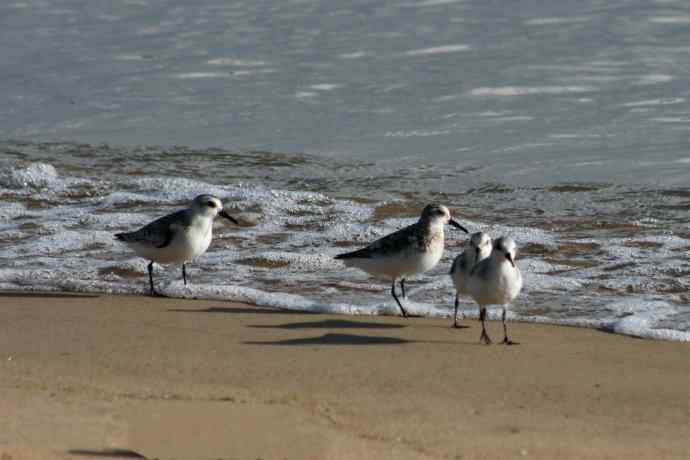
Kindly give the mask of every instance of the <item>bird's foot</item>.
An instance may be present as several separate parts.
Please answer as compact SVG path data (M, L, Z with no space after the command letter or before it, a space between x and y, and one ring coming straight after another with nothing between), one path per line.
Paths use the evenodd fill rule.
M488 335L484 332L483 331L480 337L480 343L482 343L482 342L487 345L493 344L492 343L492 341Z
M423 317L423 315L411 313L407 313L407 312L402 316L407 319L412 318L419 318Z
M505 345L519 345L519 342L515 342L511 340L507 337L504 337L503 341L501 343Z

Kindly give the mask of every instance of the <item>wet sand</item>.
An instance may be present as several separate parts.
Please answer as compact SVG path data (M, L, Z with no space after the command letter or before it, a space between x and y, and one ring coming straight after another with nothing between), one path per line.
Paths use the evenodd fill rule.
M480 345L478 323L466 320L467 329L452 330L450 320L388 317L356 317L293 313L233 303L121 296L30 295L1 294L0 301L0 456L1 460L88 458L224 459L462 459L523 458L550 459L687 458L690 447L687 431L690 420L690 344L642 340L583 329L527 324L511 324L512 337L522 344L513 347ZM496 341L501 339L500 323L490 323L490 333Z

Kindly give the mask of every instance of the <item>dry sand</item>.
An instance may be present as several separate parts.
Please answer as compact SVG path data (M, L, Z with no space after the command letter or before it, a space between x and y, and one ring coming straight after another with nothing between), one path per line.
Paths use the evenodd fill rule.
M690 458L690 344L645 341L591 330L524 324L512 325L513 337L522 343L514 347L478 345L479 329L473 320L465 329L451 330L448 320L387 317L353 317L292 313L232 303L120 296L26 295L0 295L0 459L128 458L187 459L502 459L521 458L544 459L620 458L633 459ZM500 340L500 323L490 323L490 334Z

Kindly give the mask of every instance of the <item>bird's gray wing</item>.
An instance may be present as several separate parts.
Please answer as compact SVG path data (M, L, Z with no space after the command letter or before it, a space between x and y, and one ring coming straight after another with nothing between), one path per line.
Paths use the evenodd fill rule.
M456 257L454 260L450 270L450 274L452 274L458 272L463 272L466 270L466 266L467 264L465 252L463 252L463 253Z
M471 271L470 276L474 277L475 276L480 279L485 280L489 279L491 270L492 271L491 258L489 257L475 264Z
M162 217L133 232L115 234L116 239L126 242L133 242L152 245L160 249L168 246L174 237L176 231L180 229L189 226L190 220L187 210L182 210Z
M368 246L359 250L338 255L334 258L339 259L362 258L380 257L388 255L398 252L401 248L410 247L418 247L418 242L414 230L414 224L404 228L383 237L375 241Z

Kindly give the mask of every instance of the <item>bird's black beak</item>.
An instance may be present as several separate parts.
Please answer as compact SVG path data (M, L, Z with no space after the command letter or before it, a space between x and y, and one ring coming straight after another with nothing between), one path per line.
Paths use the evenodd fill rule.
M449 222L449 224L456 228L457 228L465 232L465 233L469 233L469 232L466 228L461 225L456 221L454 219L450 219Z
M234 223L234 224L239 225L239 222L234 218L228 214L225 210L221 210L219 213L220 216L225 218L229 220Z
M513 267L515 267L515 264L511 254L510 253L506 253L505 258L510 262Z

